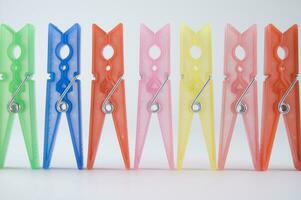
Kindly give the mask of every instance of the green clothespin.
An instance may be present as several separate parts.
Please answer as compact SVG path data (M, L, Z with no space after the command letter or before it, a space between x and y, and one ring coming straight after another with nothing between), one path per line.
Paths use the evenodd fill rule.
M0 25L0 168L3 168L8 145L12 129L13 122L16 115L19 115L20 122L25 142L27 152L30 162L32 168L39 168L39 162L37 138L36 123L35 102L34 81L30 79L34 72L34 27L28 24L21 29L20 31L16 32L6 25Z

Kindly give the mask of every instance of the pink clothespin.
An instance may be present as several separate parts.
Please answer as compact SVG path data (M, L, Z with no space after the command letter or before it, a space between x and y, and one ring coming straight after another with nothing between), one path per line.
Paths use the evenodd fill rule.
M170 25L168 24L156 33L152 32L149 28L142 24L140 30L140 63L139 69L141 78L139 81L139 85L138 106L137 121L136 144L134 169L139 168L139 164L145 140L149 125L151 114L158 114L159 121L170 170L174 168L173 147L173 134L172 125L171 102L171 87L169 79L170 69ZM156 58L152 58L149 54L149 50L154 46L160 47L160 55Z
M242 33L239 33L235 28L230 25L227 25L225 33L225 48L224 69L225 79L223 83L222 115L221 118L221 129L219 153L219 161L218 165L219 169L223 169L224 167L236 119L238 114L242 116L246 131L249 146L252 156L253 164L255 169L260 170L259 160L258 127L258 115L257 92L257 83L255 78L257 73L257 34L256 25L251 26L249 29ZM240 56L236 53L239 48L242 48L245 55Z

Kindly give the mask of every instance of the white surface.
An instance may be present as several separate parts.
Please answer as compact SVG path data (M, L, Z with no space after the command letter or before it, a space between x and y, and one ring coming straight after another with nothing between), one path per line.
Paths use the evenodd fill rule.
M106 170L80 171L71 169L67 170L55 170L41 171L19 170L5 170L0 171L1 179L1 199L85 199L89 200L104 199L141 199L145 200L164 199L178 200L189 199L244 199L248 200L261 199L300 199L300 183L301 175L291 171L284 172L276 171L272 171L265 173L261 173L250 171L226 171L220 172L189 170L190 171L166 171L162 170L152 171L134 171Z
M0 171L0 199L98 199L274 199L300 199L301 174L293 170L288 143L282 120L280 121L270 165L273 170L268 172L253 172L242 121L238 120L226 165L227 169L247 169L243 171L231 170L220 172L208 171L208 159L198 119L195 118L187 151L184 167L204 170L169 171L160 169L166 169L167 164L157 120L152 120L141 162L141 167L159 170L122 171L123 164L112 121L110 116L105 123L95 166L102 169L91 171L78 171L74 169L75 163L66 120L62 117L52 162L53 169L47 171L41 170L32 171L23 167L29 167L19 125L16 120L6 161L7 168ZM183 21L196 30L206 23L212 23L213 43L213 74L215 98L216 126L216 141L219 141L219 130L221 99L221 91L223 75L223 54L224 30L226 23L230 23L242 31L255 22L258 26L258 52L259 114L261 109L263 70L263 40L264 26L273 22L282 32L295 23L301 24L300 0L273 0L263 1L259 0L249 1L236 0L224 1L181 0L167 1L160 0L144 1L135 0L121 1L112 0L104 1L96 0L74 1L0 0L0 23L6 23L19 30L28 21L36 26L36 74L34 78L36 82L37 113L40 155L42 161L44 120L47 52L47 33L48 23L52 22L64 31L77 21L82 27L81 75L84 151L86 160L90 103L91 63L91 24L96 23L108 31L120 22L124 23L125 76L126 84L129 135L131 161L133 161L136 123L139 46L139 24L143 22L156 31L166 23L171 23L171 55L172 73L170 78L172 83L174 135L176 153L177 136L179 75L179 28ZM108 168L117 168L109 171Z

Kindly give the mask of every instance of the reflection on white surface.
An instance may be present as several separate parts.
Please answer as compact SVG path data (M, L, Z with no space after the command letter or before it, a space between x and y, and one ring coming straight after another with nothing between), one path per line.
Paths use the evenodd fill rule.
M214 172L210 171L190 170L177 171L157 170L141 170L137 171L111 170L101 170L85 171L56 169L50 170L41 170L7 169L0 171L0 185L1 199L51 199L55 200L66 199L85 199L89 200L100 199L142 199L146 200L161 199L183 200L184 199L265 199L299 199L301 194L300 187L301 173L294 171L270 171L266 173L249 171L220 171Z

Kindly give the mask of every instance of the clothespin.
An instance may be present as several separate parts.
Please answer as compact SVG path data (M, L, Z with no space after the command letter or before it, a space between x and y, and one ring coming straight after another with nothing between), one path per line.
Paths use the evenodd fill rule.
M29 24L23 27L20 31L16 32L6 25L1 24L0 27L0 123L0 168L4 167L5 158L12 129L13 121L16 114L18 114L29 160L32 168L39 168L39 160L37 140L36 122L34 82L31 78L34 73L34 27Z
M78 168L82 170L83 166L82 139L81 112L80 87L80 81L78 77L80 73L80 27L77 23L64 33L60 31L57 27L52 24L49 24L48 43L48 66L47 70L50 76L47 81L45 127L44 148L44 153L43 168L49 168L58 128L62 113L66 113L68 123ZM66 48L66 52L62 51Z
M257 83L256 79L257 71L257 32L256 25L251 26L249 29L242 33L239 33L235 28L230 25L227 25L225 33L225 47L224 70L225 78L223 84L222 111L221 120L221 130L219 152L218 169L224 169L226 159L236 119L238 114L242 116L247 135L248 143L252 157L253 165L256 170L259 170L259 157L258 130L258 114L257 91ZM239 53L240 48L243 53L245 53L245 55Z
M93 61L92 72L96 79L92 81L91 107L90 116L90 134L89 141L88 164L88 169L93 168L95 158L104 122L105 116L108 114L112 114L113 119L123 158L126 169L130 169L130 161L128 145L128 134L126 113L125 92L125 85L123 77L124 72L123 41L123 25L121 24L117 25L114 29L107 33L94 24L93 27ZM110 47L114 50L113 55L109 58L107 58L101 53L106 47Z
M159 121L170 170L174 168L173 150L173 146L171 102L171 84L169 80L170 68L170 25L168 24L156 33L152 32L149 28L142 24L140 30L140 64L139 69L141 78L139 81L138 108L137 119L137 124L135 158L134 168L137 169L139 164L150 120L151 114L158 114ZM154 46L160 48L160 55L156 58L154 58L149 55L149 50Z
M194 32L187 26L185 25L181 27L180 41L181 61L180 66L181 76L180 87L179 120L178 158L177 163L178 170L182 168L185 151L187 146L192 119L194 114L198 114L202 125L205 139L207 146L211 166L212 170L216 168L214 126L213 87L213 83L211 79L212 73L212 62L211 39L211 29L210 25L204 26L199 32ZM201 53L202 54L193 56L191 51L193 47L200 49Z
M267 77L264 82L263 95L262 129L261 132L261 154L262 170L266 170L268 167L276 131L280 115L281 114L283 116L289 141L295 169L301 170L301 148L300 115L299 84L297 79L299 66L298 61L298 29L297 24L293 26L283 33L282 33L274 26L270 24L265 29L265 65L264 72ZM282 49L285 55L282 56L277 52Z

